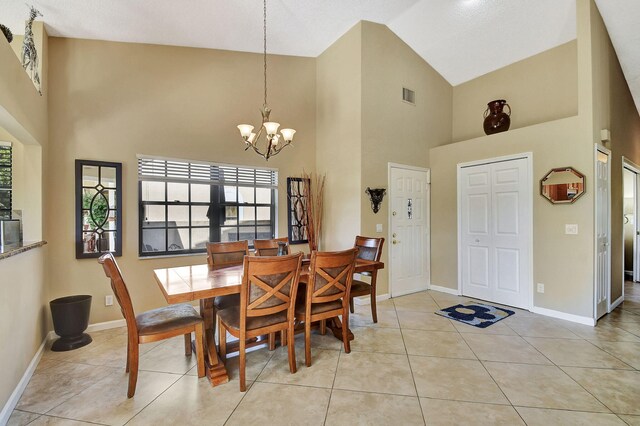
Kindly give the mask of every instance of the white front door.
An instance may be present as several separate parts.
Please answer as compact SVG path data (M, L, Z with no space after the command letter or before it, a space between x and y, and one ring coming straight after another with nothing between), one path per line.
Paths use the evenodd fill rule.
M609 227L610 219L609 162L609 153L599 149L596 152L596 245L595 300L596 320L608 312L610 280L610 232Z
M517 159L460 167L459 172L460 264L460 276L463 294L469 296L502 304L528 309L530 304L531 278L530 252L532 239L530 226L532 214L531 207L532 190L529 181L529 170L530 164L528 158Z
M390 251L390 282L391 296L395 297L427 289L429 284L429 170L417 170L413 168L405 168L401 166L390 165L389 169L390 189Z

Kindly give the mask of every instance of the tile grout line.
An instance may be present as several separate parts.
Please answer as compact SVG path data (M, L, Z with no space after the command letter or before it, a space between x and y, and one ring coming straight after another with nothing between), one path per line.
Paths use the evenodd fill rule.
M325 417L323 422L323 426L326 425L329 409L331 404L332 396L334 388L338 370L340 360L343 349L343 347L341 347L341 349L338 353L338 359L336 365L336 371L335 371L333 380L332 385L330 389L329 402L328 400L327 407L325 413Z

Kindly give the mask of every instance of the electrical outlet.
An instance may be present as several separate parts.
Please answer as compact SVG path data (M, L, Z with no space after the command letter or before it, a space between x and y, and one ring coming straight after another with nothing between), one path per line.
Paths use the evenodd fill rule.
M382 233L383 231L383 225L381 224L376 224L376 232L378 233Z
M565 234L574 235L578 234L578 225L576 224L565 224Z
M544 284L540 283L538 283L537 286L537 292L540 293L544 293Z
M109 295L105 296L105 306L112 306L113 304L113 295Z

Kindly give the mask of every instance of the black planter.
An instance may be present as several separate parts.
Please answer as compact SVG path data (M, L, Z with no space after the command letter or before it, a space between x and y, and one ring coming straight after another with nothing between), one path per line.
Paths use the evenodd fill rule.
M88 295L77 295L60 298L50 301L50 305L55 333L61 337L54 342L51 348L52 351L68 351L82 347L92 342L92 338L88 334L84 333L88 325L92 296Z

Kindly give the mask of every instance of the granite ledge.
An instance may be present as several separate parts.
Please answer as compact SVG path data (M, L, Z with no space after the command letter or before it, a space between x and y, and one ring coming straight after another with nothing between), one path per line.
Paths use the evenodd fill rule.
M36 242L27 242L16 244L4 246L0 246L0 260L17 255L36 248L43 246L48 243L45 241L38 241Z

